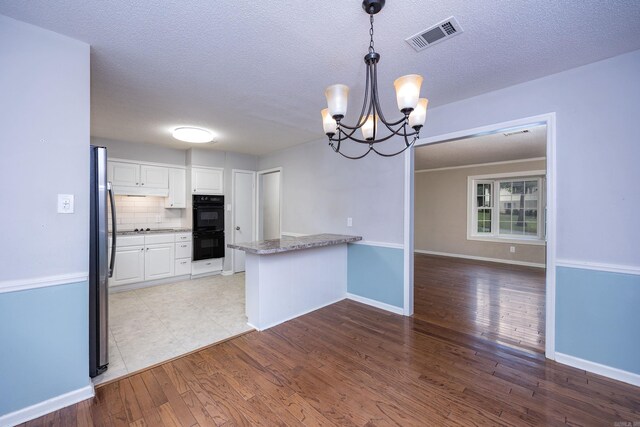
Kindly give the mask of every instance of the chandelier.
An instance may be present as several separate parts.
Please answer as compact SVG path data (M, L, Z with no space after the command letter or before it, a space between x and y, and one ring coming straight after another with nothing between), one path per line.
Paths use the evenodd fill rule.
M363 0L362 5L363 9L370 17L370 39L369 50L364 59L366 66L366 81L364 99L359 117L355 125L351 126L341 122L347 111L349 88L342 84L335 84L328 87L325 91L328 107L321 111L324 131L328 137L330 145L334 151L349 159L361 159L372 151L381 156L390 157L400 154L412 146L419 137L419 132L425 122L428 100L420 97L420 90L423 79L420 75L413 74L400 77L394 81L398 109L404 116L396 121L388 121L385 117L380 106L377 78L377 65L381 56L374 50L373 29L374 16L383 8L386 0ZM379 144L394 137L403 139L404 144L399 151L388 153L378 151ZM362 145L364 151L362 155L351 156L341 152L342 143L349 140ZM379 132L383 124L387 131ZM355 134L359 129L362 139Z

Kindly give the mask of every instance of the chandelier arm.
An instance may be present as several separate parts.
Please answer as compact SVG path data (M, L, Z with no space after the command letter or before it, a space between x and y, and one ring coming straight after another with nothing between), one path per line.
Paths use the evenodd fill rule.
M367 74L366 83L365 96L362 109L359 117L357 122L355 126L351 126L344 124L340 121L339 127L343 127L353 131L346 137L350 138L356 130L360 129L365 123L368 116L371 112L372 108L374 108L373 103L373 97L369 98L370 86L370 78L369 74L371 66L367 65ZM366 109L368 104L368 110ZM367 111L365 115L365 110Z
M348 159L355 160L362 159L372 151L376 151L371 147L365 153L359 156L350 156L338 151L335 151L339 154Z
M377 76L377 67L375 63L372 65L373 75L373 85L372 96L375 107L381 120L389 130L394 131L389 126L394 126L400 124L406 118L403 118L396 122L388 122L385 118L380 105L378 93Z
M392 157L398 155L402 153L414 145L415 141L417 140L417 136L416 136L411 143L407 145L402 149L397 152L389 154L385 153L382 153L375 149L376 148L371 147L371 150L375 152L377 154L384 157Z
M375 144L377 143L386 141L393 137L393 136L398 135L393 133L383 138L376 140L364 140L351 136L349 136L353 133L349 134L344 133L345 138L358 143L365 144ZM338 141L338 140L334 138L330 138L330 141L334 141L334 142ZM340 140L344 142L345 139Z

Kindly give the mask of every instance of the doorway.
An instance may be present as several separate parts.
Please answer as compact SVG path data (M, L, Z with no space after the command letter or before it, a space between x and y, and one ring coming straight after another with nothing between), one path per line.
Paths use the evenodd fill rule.
M255 219L255 192L256 171L251 171L234 169L232 172L232 227L233 243L237 244L256 240L254 229ZM234 273L245 271L245 251L233 250L232 261L232 268Z
M517 132L533 126L545 126L546 148L546 163L544 180L540 180L538 184L546 196L546 209L540 211L546 221L544 228L545 236L544 261L547 267L536 271L545 280L542 286L544 306L543 322L544 340L544 350L546 357L554 359L555 337L554 331L555 325L555 197L555 113L543 115L466 130L423 139L416 143L416 150L423 146L437 144L445 144L452 141L493 134ZM414 193L415 188L414 165L416 160L413 151L405 156L405 276L404 315L414 315L414 264L418 268L417 256L437 257L438 254L414 254L414 249L421 249L415 246L415 242ZM475 217L475 221L493 221L495 227L506 229L508 225L513 228L513 224L507 224L506 217L499 214L495 219L484 216L484 211ZM520 218L515 205L511 206L517 215L514 219L518 231L526 230L527 217ZM476 262L482 263L482 260L458 259L472 264ZM514 271L519 268L532 269L528 266L513 266ZM502 264L485 263L491 266L502 266ZM495 177L499 181L502 177ZM498 181L494 185L501 185ZM450 257L445 260L454 259Z
M257 236L257 240L267 240L280 238L281 233L282 211L282 168L277 168L257 172L257 219L256 224Z

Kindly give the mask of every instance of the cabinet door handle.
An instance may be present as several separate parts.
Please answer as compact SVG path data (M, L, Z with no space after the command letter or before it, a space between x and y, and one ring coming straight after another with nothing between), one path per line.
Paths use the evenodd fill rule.
M138 181L137 183L136 181L136 185L139 185Z
M181 245L182 248L186 248L188 246L186 245Z
M143 185L144 185L144 181L143 183L140 184Z
M141 248L140 251L144 251L144 248Z
M146 248L146 251L150 250L148 249L150 248Z

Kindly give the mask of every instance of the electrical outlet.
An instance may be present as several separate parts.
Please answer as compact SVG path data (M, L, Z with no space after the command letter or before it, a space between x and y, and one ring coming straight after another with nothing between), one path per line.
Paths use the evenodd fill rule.
M516 247L514 246L510 246L510 253L515 253L516 251Z
M70 194L58 194L57 207L57 213L69 214L74 213L74 195Z
M156 223L161 223L161 217L160 215L156 215Z
M352 225L352 219L353 218L349 217L347 219L347 227L352 227L353 223Z

